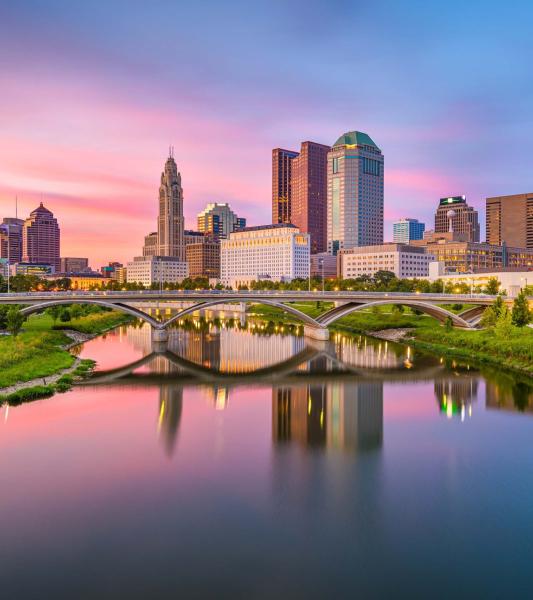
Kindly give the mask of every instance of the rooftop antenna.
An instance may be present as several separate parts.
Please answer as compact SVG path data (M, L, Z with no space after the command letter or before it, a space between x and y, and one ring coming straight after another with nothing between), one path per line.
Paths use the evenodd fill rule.
M18 220L18 197L16 194L15 203L15 215Z

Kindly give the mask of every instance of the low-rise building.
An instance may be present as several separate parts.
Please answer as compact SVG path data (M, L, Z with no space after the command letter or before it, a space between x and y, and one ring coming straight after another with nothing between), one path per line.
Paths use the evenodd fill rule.
M308 278L310 266L310 245L309 234L301 233L298 228L290 224L275 224L246 228L241 231L230 233L228 240L221 240L221 279L224 284L233 286L246 285L253 281L264 279L275 281L288 281L298 278Z
M520 290L529 286L533 286L533 270L507 269L474 273L450 273L446 271L445 263L435 261L430 263L429 268L429 275L428 280L433 281L440 280L446 283L458 284L465 284L476 287L486 287L491 279L495 279L500 283L499 291L504 292L511 297L517 296Z
M312 277L337 278L337 256L325 252L323 253L312 254L310 257L310 273Z
M338 265L339 275L344 279L353 279L363 276L372 276L379 271L388 271L393 273L399 278L424 278L429 276L429 263L434 260L433 256L427 253L424 248L401 244L388 243L380 245L356 247L339 251Z
M220 279L220 243L207 237L203 237L202 241L195 243L186 245L186 258L189 270L189 277L205 277L209 279Z
M494 244L467 241L468 235L454 232L438 233L431 231L425 233L423 240L412 241L413 246L426 248L427 252L435 256L434 260L444 263L446 272L471 273L510 268L526 270L533 267L533 249L511 247L504 245L492 245Z
M60 272L65 274L76 273L82 273L89 270L89 263L88 258L66 257L60 257Z
M75 290L86 291L105 287L113 279L105 277L100 274L92 272L93 273L63 274L48 275L44 278L48 280L57 280L58 278L65 277L70 280L70 289Z
M127 263L126 272L127 282L132 283L139 283L149 288L153 283L160 283L164 282L173 283L180 282L188 276L188 267L186 262L180 260L175 257L163 256L153 256L151 257L135 257L132 262Z
M12 274L19 275L33 275L41 277L55 273L55 269L54 265L42 263L36 263L20 262L13 265L12 270Z

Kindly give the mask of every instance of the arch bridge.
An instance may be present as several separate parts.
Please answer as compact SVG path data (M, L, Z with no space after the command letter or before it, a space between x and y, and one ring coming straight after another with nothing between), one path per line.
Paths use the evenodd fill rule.
M0 294L0 304L16 304L25 305L21 312L26 315L40 312L52 306L76 304L92 304L118 310L143 320L152 326L154 341L165 341L167 337L167 328L184 317L200 310L233 303L248 304L264 304L279 308L294 317L304 325L305 336L326 341L329 336L328 327L343 317L360 310L387 305L403 305L417 310L443 322L449 318L455 327L471 329L476 327L485 308L494 302L495 296L456 294L434 294L367 292L334 292L270 291L252 292L212 291L147 291L113 292L40 292ZM335 306L316 317L311 317L296 306L302 302L334 302ZM177 313L167 320L158 320L142 308L157 308L163 301L167 307L169 303L177 303ZM460 304L469 306L458 315L440 305ZM505 298L504 302L511 303L512 299Z

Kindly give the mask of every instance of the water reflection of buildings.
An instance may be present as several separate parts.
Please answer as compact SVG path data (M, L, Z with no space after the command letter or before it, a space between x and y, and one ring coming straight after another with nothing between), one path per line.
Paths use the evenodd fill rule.
M161 386L159 394L159 404L158 433L168 456L172 456L175 448L182 412L183 402L183 388L176 386Z
M478 385L477 377L457 375L446 379L439 379L434 382L434 391L440 412L444 413L449 418L455 416L459 416L463 421L467 416L472 417L472 403L477 399Z
M486 405L487 409L492 409L533 414L533 385L529 384L524 381L517 380L513 377L508 377L502 376L497 382L490 379L486 379Z
M383 433L383 386L381 382L360 383L354 382L336 382L329 384L272 388L272 433L274 443L295 442L306 446L342 448L351 450L376 448L381 446Z
M365 368L380 368L387 369L400 368L406 365L406 361L411 359L410 349L390 344L386 341L375 340L362 336L357 337L345 336L337 332L333 337L333 341L336 355L344 364L354 367Z

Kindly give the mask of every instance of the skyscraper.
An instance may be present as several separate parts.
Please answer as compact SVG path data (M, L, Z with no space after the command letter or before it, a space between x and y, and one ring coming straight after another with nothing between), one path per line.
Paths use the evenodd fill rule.
M339 249L360 246L383 244L384 219L383 215L384 197L384 158L382 152L367 134L352 130L340 136L328 154L327 175L327 237L328 251L336 254Z
M11 265L22 261L22 232L24 221L17 218L4 218L2 224L0 224L0 258L8 260Z
M246 225L246 219L237 216L228 203L209 203L203 211L198 214L197 221L198 231L204 234L209 235L217 239L227 239L230 233L243 229Z
M57 272L60 268L60 229L57 221L52 212L45 208L42 201L39 207L30 213L30 217L25 220L23 228L23 245L22 258L24 262L33 263L49 264L53 266Z
M290 222L298 227L301 232L310 234L312 254L326 251L327 193L327 158L330 147L310 141L302 142L300 154L292 159L290 192Z
M292 193L291 188L292 160L298 156L298 152L277 148L272 150L272 223L291 223L291 213Z
M468 237L465 241L480 242L480 228L478 220L478 212L467 204L465 196L456 196L454 197L441 198L435 216L435 233L445 233L450 231L450 225L454 233L459 233Z
M533 193L489 198L486 199L486 239L488 243L496 245L506 244L510 246L533 249Z
M144 239L144 243L142 255L148 257L157 255L158 251L158 232L152 232L146 235Z
M176 257L183 261L185 260L183 201L183 191L181 183L181 175L178 171L172 149L166 161L164 169L161 175L161 184L159 190L158 244L158 255Z
M413 240L422 240L425 229L425 224L416 219L408 218L403 218L393 224L393 243L409 244Z

